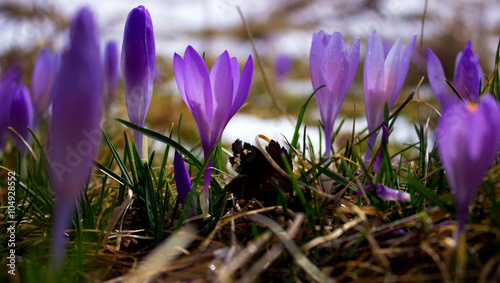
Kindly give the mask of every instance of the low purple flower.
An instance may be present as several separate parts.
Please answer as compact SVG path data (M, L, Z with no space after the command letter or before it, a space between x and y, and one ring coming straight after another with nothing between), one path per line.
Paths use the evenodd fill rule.
M175 76L178 88L183 99L193 116L197 124L205 156L207 158L212 148L218 143L224 129L229 121L242 106L248 95L252 79L253 71L253 61L250 55L241 73L238 61L235 57L231 58L226 50L216 60L211 70L209 71L202 57L192 47L188 45L183 58L176 53L174 56L174 68ZM211 169L206 169L204 178L205 194L208 198L209 194L208 187L210 183L210 179ZM211 167L211 161L207 166Z
M34 66L34 67L31 79L31 91L36 120L40 120L41 116L49 106L52 101L52 90L55 78L59 68L60 60L60 56L58 52L52 53L47 47L42 49Z
M144 126L145 119L151 102L155 72L155 44L152 20L148 11L144 6L139 6L131 11L128 15L125 26L121 57L121 66L124 85L127 109L128 115L131 122L139 126ZM142 133L134 132L136 148L142 158Z
M393 107L401 91L406 78L417 35L413 36L406 47L401 42L401 38L398 38L386 56L385 55L382 41L375 30L371 35L368 41L367 52L364 67L364 91L365 105L368 127L369 131L372 131L383 122L384 106L386 102L390 111ZM369 136L367 151L365 157L366 161L371 158L372 150L377 137L377 134Z
M332 136L334 127L334 123L339 112L342 103L353 81L357 69L360 52L360 38L356 39L351 45L348 52L341 33L336 32L331 35L322 31L313 34L310 56L310 67L312 84L314 89L316 89L323 85L326 85L315 93L325 133L326 147L326 158L331 157L331 152Z
M381 184L379 184L376 189L375 192L377 196L381 199L385 201L401 201L410 202L411 200L411 195L408 193L403 191L390 188ZM371 185L369 185L363 188L366 190L373 191L373 189ZM356 192L360 195L363 193L359 190Z
M293 63L291 59L288 55L282 54L278 54L275 59L274 66L275 71L277 80L278 82L282 82L286 80L288 77L290 73L292 67L292 63Z
M103 68L104 80L107 92L107 105L111 105L115 99L116 92L116 86L118 82L119 78L119 59L118 46L116 41L108 41L105 48L103 63Z
M22 72L19 66L15 65L8 68L2 75L0 79L0 140L0 149L2 149L4 145L7 140L9 133L8 127L10 126L10 118L11 106L12 98L15 93L17 89L17 85L20 83L21 77Z
M53 104L48 146L48 153L50 169L50 182L56 194L56 202L54 230L52 249L52 264L57 268L62 262L66 246L64 240L64 231L69 226L75 201L82 191L91 171L91 163L96 153L99 142L100 122L103 97L100 54L97 28L93 14L89 8L82 8L76 14L71 23L69 45L61 60L60 69L55 80L53 92Z
M28 88L24 85L19 85L17 89L12 97L10 114L10 118L9 125L28 143L31 135L27 127L32 128L33 118L33 106L31 98L29 92ZM26 146L18 136L13 133L12 134L16 143L16 147L22 151L20 152L25 152Z
M469 95L472 102L476 102L479 97L480 85L484 73L479 63L479 54L474 54L470 40L465 46L463 52L461 52L457 55L456 60L453 84L459 95L465 100L469 100ZM427 48L427 68L429 81L438 101L442 108L446 107L450 102L454 103L460 100L455 93L453 93L449 86L448 86L443 68L439 60L430 48Z
M183 160L180 154L176 150L174 158L174 176L177 190L180 203L184 206L187 200L188 196L192 189L191 180Z
M494 161L500 145L500 129L498 125L500 118L500 106L492 95L486 93L477 104L468 102L451 104L443 110L442 116L437 125L437 137L441 159L452 191L454 195L460 233L464 232L468 211L468 206L473 199L482 180Z

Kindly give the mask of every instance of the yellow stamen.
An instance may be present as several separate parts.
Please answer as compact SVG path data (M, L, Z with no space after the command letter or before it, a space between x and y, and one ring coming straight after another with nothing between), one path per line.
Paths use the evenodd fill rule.
M468 108L470 112L476 112L478 108L476 103L469 102L471 103L467 103L467 108Z

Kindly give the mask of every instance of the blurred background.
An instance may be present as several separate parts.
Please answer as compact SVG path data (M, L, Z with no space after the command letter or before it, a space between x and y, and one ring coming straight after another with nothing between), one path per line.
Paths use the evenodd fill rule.
M172 59L175 52L183 55L186 46L191 45L199 52L205 52L209 65L226 49L231 56L237 57L242 65L253 51L236 7L239 6L249 25L267 73L280 103L291 119L287 119L273 104L259 68L255 65L254 80L247 102L231 121L223 134L223 143L230 144L237 138L253 143L254 137L261 133L278 140L285 136L290 140L293 133L296 118L301 107L313 90L309 72L309 52L313 33L323 29L329 33L340 30L348 46L357 37L361 38L361 56L355 80L343 105L337 123L346 119L336 143L340 147L351 134L355 116L356 134L365 128L362 76L363 64L368 37L374 29L384 38L389 48L399 36L405 45L413 34L419 34L405 86L400 97L400 102L413 90L421 77L426 75L425 48L430 47L440 58L448 78L452 80L456 54L462 50L467 41L471 41L475 52L481 55L480 62L486 74L490 75L494 67L494 57L500 34L500 0L434 0L426 1L371 0L161 0L138 1L121 0L0 0L0 66L2 70L15 61L21 65L24 71L23 82L29 86L33 65L40 50L47 45L53 50L62 50L66 44L68 24L75 11L85 4L93 9L100 27L102 46L109 40L115 40L121 46L124 25L128 12L138 5L145 5L152 17L156 39L157 65L153 99L146 121L146 127L167 134L173 122L177 125L182 111L182 139L193 146L199 138L194 120L180 97L174 78ZM412 123L425 121L432 114L432 122L437 116L428 104L438 107L427 80L425 80L415 102L410 103L396 123L396 129L390 139L400 144L415 142L417 138ZM123 87L120 81L115 104L110 111L106 125L107 131L121 133L125 129L109 117L127 118ZM319 144L318 122L320 118L315 99L310 103L305 120L312 143ZM161 149L163 145L150 141L152 149Z

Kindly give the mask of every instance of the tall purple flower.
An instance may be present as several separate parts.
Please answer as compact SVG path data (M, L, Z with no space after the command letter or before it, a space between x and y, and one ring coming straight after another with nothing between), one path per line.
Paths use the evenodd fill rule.
M52 90L55 78L59 68L60 60L60 56L58 52L52 53L46 46L40 53L34 67L31 80L31 91L36 120L40 120L42 114L49 106L52 101Z
M351 45L348 52L341 33L336 32L331 35L322 31L313 34L310 56L310 64L311 78L314 90L323 85L326 86L316 92L316 96L317 102L325 132L326 148L326 158L330 157L331 153L332 135L335 121L340 109L342 103L353 81L357 69L360 52L360 38L356 39Z
M401 38L398 38L385 57L382 41L375 30L371 35L368 41L367 51L364 68L364 96L368 128L370 132L372 131L383 122L384 106L387 103L389 110L393 107L401 91L406 78L417 35L413 36L406 47L401 42ZM367 151L364 159L371 159L372 149L377 137L377 133L369 137Z
M497 124L500 119L500 106L491 94L485 94L476 105L468 102L451 104L443 110L442 116L437 125L437 136L440 156L451 188L454 194L458 218L459 233L464 232L468 210L468 205L472 201L483 178L492 164L499 149L500 143L500 129Z
M119 77L119 65L118 46L116 41L108 41L106 45L105 50L103 61L104 67L103 65L104 81L106 86L107 94L107 105L111 105L115 98L115 92Z
M152 21L148 10L143 6L139 6L131 11L128 15L125 26L121 57L121 66L125 91L127 110L130 121L139 126L143 126L148 111L152 96L153 86L155 71L155 44ZM142 133L134 132L136 147L142 158Z
M95 23L93 14L89 8L82 8L76 14L71 23L69 45L61 61L60 69L56 77L53 92L53 107L48 149L50 165L50 180L57 197L56 204L53 242L52 251L52 263L58 267L62 262L66 245L63 241L64 230L68 227L72 216L73 206L91 171L91 162L95 155L99 141L99 128L103 98L101 66L97 27Z
M174 163L174 176L177 190L180 203L183 205L186 203L188 196L192 189L191 179L185 166L184 161L179 153L175 150Z
M11 106L12 98L15 93L17 89L17 85L20 83L21 77L22 72L19 66L15 65L5 70L0 79L0 140L0 149L3 147L8 137L8 128L10 125L10 118Z
M19 85L12 98L11 105L10 116L10 120L9 124L25 141L29 141L31 135L28 129L32 127L33 119L33 107L31 98L28 89L25 85ZM20 138L12 133L17 147L19 149L23 152L27 149L26 147Z
M252 79L253 71L253 61L250 55L241 73L240 72L238 61L235 57L231 58L226 50L216 60L211 70L209 71L202 57L192 47L188 45L183 58L176 53L174 56L174 69L177 86L184 101L187 105L197 124L205 156L208 157L210 151L218 142L224 129L229 121L242 106L248 95ZM204 179L205 193L208 199L209 192L208 188L210 181L211 169L206 169Z
M474 54L470 40L465 46L463 51L458 54L456 58L455 69L453 81L453 86L464 100L469 100L469 96L474 103L479 97L481 79L484 73L479 63L479 54ZM427 68L429 80L436 97L442 108L446 107L450 102L454 103L460 100L451 90L448 86L443 68L439 60L430 48L427 48Z

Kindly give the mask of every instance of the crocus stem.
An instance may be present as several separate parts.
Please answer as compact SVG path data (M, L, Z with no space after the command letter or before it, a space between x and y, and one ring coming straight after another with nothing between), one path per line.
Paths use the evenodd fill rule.
M134 136L136 147L140 157L141 157L142 160L143 154L143 137L142 133L141 133L134 131Z
M455 239L457 242L458 243L461 236L465 234L466 230L467 217L468 213L467 206L466 209L457 209L457 213L458 223L457 232L455 236Z
M331 156L331 150L332 138L332 134L331 132L327 133L325 130L325 149L326 147L325 157L328 158Z
M206 199L209 199L210 195L209 193L209 189L211 177L212 158L211 156L210 159L205 169L204 176L204 192Z
M466 241L466 237L465 233L460 233L462 232L458 231L457 236L456 257L455 278L458 279L463 278L464 272L466 268L467 258ZM457 281L455 282L459 282L461 281Z
M210 194L209 189L211 177L211 175L212 157L211 156L209 161L210 162L208 162L204 172L204 195L205 197L200 198L200 203L203 215L204 214L208 214L209 202Z
M365 160L365 165L368 165L371 159L372 154L372 150L375 144L377 138L378 132L372 135L368 138L368 143L365 156L364 158Z
M65 230L67 229L71 221L73 214L73 201L59 201L58 199L56 206L54 217L54 225L51 256L51 270L55 271L60 268L64 260L64 255L66 251L67 246L67 242L64 235Z

